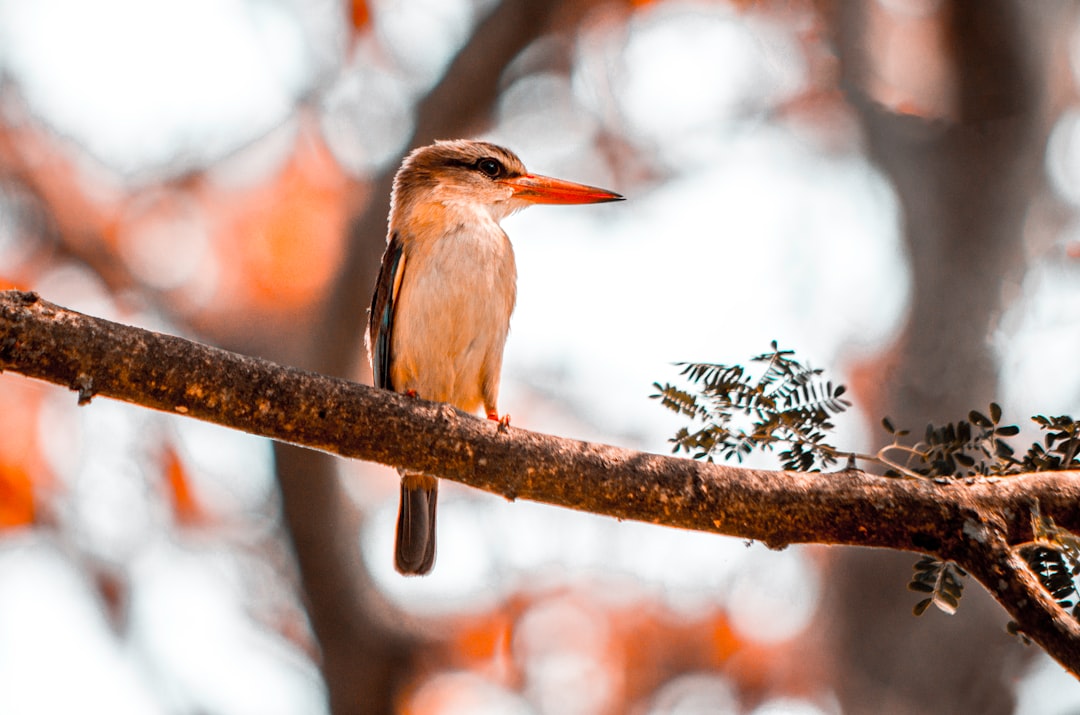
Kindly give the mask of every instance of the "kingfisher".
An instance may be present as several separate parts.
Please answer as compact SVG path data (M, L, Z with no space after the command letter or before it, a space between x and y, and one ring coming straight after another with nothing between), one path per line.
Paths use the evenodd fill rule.
M485 141L451 140L415 149L406 157L394 179L390 207L387 242L370 309L367 339L375 386L434 401L445 402L472 414L483 408L487 417L507 427L509 415L500 417L497 406L504 347L516 298L516 265L510 240L499 224L502 219L532 204L588 204L623 200L622 195L599 188L529 173L518 156L508 149ZM431 571L435 557L437 478L400 469L401 482L395 544L395 568L404 575L423 575Z

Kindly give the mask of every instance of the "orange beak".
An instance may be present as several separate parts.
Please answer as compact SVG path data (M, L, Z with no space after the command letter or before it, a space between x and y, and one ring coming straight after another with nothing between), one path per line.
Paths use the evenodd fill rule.
M599 188L539 175L526 174L515 178L501 180L497 182L512 188L514 197L535 204L589 204L624 200L624 196Z

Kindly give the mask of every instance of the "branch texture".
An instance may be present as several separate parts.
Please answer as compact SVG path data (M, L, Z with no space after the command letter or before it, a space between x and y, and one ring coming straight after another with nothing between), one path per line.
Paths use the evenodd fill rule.
M795 542L859 545L928 553L956 562L979 578L1007 609L1022 630L1075 672L1080 671L1080 628L1043 592L1011 547L1032 540L1031 511L1034 502L1063 529L1080 531L1080 475L1074 472L1044 472L1007 478L944 482L880 477L853 470L835 473L774 472L709 464L496 426L451 407L279 365L186 340L87 316L49 303L31 292L0 292L0 367L76 390L81 405L104 396L335 454L429 473L514 499L522 498L603 515L758 540L776 549Z

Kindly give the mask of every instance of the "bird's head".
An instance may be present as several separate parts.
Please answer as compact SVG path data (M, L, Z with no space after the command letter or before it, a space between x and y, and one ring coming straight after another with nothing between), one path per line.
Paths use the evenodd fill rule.
M622 196L607 190L529 173L519 158L509 150L491 143L479 141L456 140L442 141L414 150L404 161L394 180L391 216L403 219L430 206L461 207L471 210L486 210L496 222L516 211L533 204L586 204L623 200Z

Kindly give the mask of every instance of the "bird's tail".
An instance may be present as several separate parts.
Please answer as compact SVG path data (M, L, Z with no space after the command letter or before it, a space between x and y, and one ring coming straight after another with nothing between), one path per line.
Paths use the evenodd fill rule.
M395 546L395 567L401 573L407 575L424 575L431 571L435 558L436 528L436 506L438 490L438 480L433 477L413 472L402 472L400 497Z

